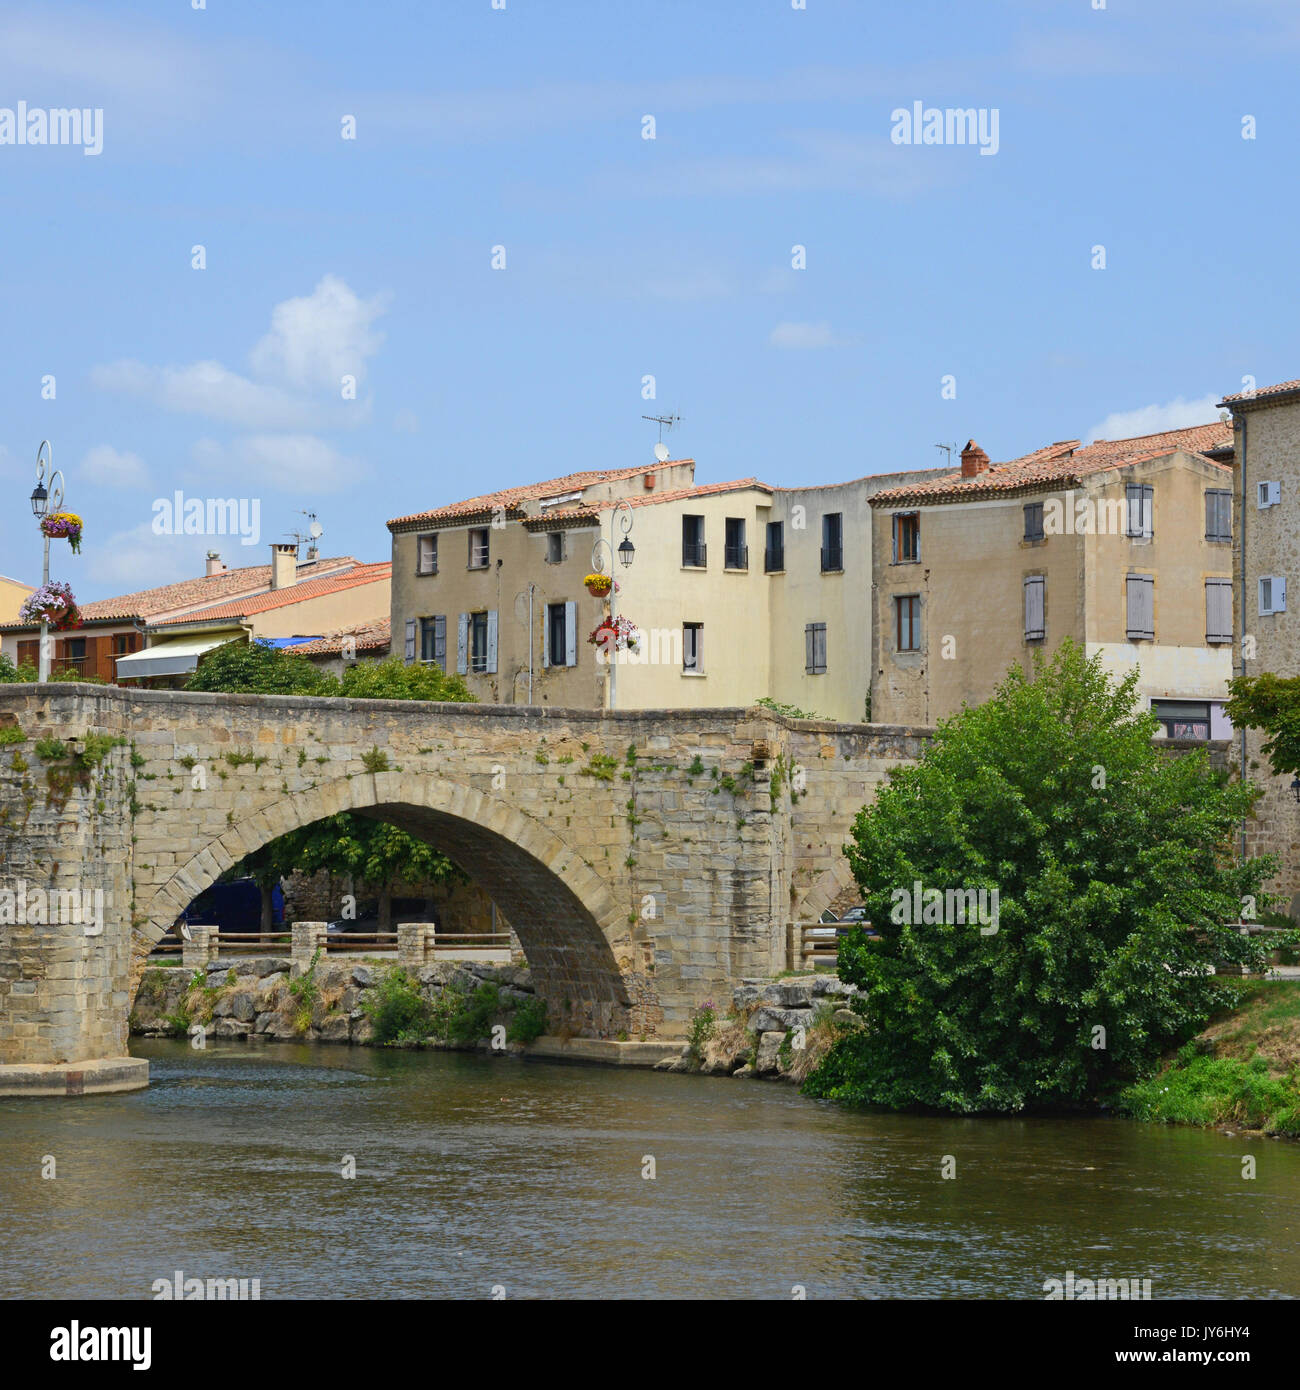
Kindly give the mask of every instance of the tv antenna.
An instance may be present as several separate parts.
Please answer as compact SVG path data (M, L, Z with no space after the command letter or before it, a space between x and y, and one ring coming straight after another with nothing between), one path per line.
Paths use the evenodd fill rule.
M680 422L680 416L672 414L662 416L653 416L643 415L642 418L650 422L657 423L659 427L659 443L662 443L664 428L671 429Z
M323 536L323 528L318 521L315 512L299 509L297 513L309 519L306 537L313 545ZM300 548L304 539L303 533L298 531L284 533L291 537Z
M934 447L939 450L945 451L947 455L947 463L950 468L951 466L953 452L959 447L955 444L936 444Z

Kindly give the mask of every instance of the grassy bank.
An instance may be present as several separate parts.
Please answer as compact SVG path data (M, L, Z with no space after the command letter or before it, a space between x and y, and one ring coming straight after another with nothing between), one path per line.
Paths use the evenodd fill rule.
M1117 1108L1138 1119L1205 1126L1229 1126L1300 1138L1300 981L1243 981L1233 986L1237 1007L1215 1017L1203 1032L1183 1047L1156 1075L1123 1091Z

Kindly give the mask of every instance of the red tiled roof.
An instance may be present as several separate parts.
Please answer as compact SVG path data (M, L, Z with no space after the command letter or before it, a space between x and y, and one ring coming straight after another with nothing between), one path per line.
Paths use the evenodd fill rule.
M1220 421L1209 424L1115 441L1098 440L1083 448L1078 440L1060 441L1008 462L991 464L986 470L967 478L958 471L927 482L909 484L879 492L869 499L873 505L890 505L904 501L920 501L987 496L1045 486L1069 486L1077 483L1084 476L1158 457L1180 450L1192 453L1231 446L1232 430ZM1226 464L1213 464L1228 471Z
M263 592L229 602L189 612L160 626L170 627L237 619L345 591L363 585L381 582L391 577L391 561L366 565L358 565L342 574L301 580L288 587Z
M1300 391L1300 378L1280 383L1264 388L1258 388L1251 392L1240 392L1225 396L1219 404L1225 406L1235 403L1242 403L1291 392Z
M671 490L663 493L648 493L622 499L604 499L561 511L548 512L542 517L528 519L540 523L586 516L593 517L600 511L611 509L626 501L632 508L708 496L751 488L771 493L774 489L753 477L742 479Z
M508 509L517 508L522 501L539 499L579 491L594 484L617 480L682 465L692 465L693 459L677 459L630 468L580 471L535 483L517 485L435 509L392 519L386 524L391 528L411 523L462 516L470 516L503 508Z
M388 649L391 643L390 620L385 618L373 622L331 632L316 639L281 649L289 653L306 656L340 655L344 638L352 637L357 650Z

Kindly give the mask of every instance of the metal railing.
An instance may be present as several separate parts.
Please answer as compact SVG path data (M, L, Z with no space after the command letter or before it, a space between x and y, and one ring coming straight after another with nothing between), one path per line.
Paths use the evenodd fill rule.
M707 547L705 542L684 542L682 548L682 565L686 567L694 567L705 568L707 563Z
M729 544L724 547L724 565L725 569L748 570L748 547L744 544Z
M764 562L765 573L779 572L785 570L784 557L784 551L783 547L770 547L765 551Z
M843 549L841 544L834 546L821 546L821 572L834 572L843 570Z

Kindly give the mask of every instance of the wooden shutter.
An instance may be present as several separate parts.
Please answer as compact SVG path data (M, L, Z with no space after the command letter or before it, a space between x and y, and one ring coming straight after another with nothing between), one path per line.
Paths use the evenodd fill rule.
M17 665L29 664L35 667L39 667L40 646L39 639L34 640L20 640L17 644Z
M498 610L489 610L487 614L487 659L486 672L491 673L497 673L498 651Z
M566 666L573 667L577 664L576 624L577 603L569 600L565 605L565 618Z
M468 655L469 613L460 613L458 620L457 657L457 670L461 675L468 673Z
M1154 639L1154 576L1128 575L1127 580L1127 635L1133 639Z
M1225 643L1232 641L1232 599L1231 580L1224 578L1210 578L1205 581L1206 597L1206 639L1208 643Z
M550 657L550 646L549 642L551 619L551 605L547 604L543 608L542 657L542 669L549 669L551 664Z
M413 618L405 620L404 661L406 665L414 664L416 658L417 620Z
M1045 635L1045 577L1041 575L1025 577L1024 583L1025 640L1041 640Z
M438 615L433 618L434 626L434 661L445 673L447 669L446 644L446 615Z

